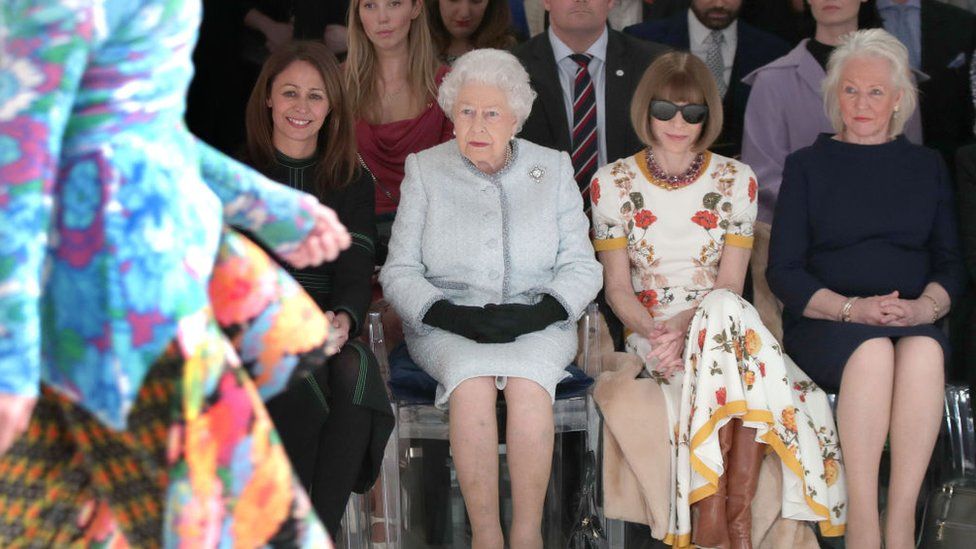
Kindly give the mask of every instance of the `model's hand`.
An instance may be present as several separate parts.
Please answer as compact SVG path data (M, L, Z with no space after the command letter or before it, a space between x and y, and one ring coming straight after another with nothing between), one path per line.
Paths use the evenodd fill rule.
M37 398L4 393L0 393L0 457L12 446L15 441L27 428Z
M891 325L896 319L893 309L883 307L882 303L889 303L893 300L898 300L898 292L895 291L891 293L883 296L874 296L859 299L853 303L850 313L851 321L870 325L883 326Z
M341 251L349 247L351 240L347 230L339 221L334 211L318 203L313 207L314 226L297 248L291 252L282 254L283 259L295 267L300 268L317 265L325 261L333 261Z
M336 313L332 311L326 311L325 314L330 324L330 328L335 338L335 344L337 348L341 349L348 340L351 326L352 325L350 316L346 312L342 311Z

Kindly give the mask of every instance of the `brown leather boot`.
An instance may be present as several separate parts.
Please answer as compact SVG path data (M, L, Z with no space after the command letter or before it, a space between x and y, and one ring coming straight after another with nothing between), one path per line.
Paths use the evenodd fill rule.
M736 420L733 435L732 449L729 458L726 512L728 517L728 531L732 549L752 549L751 536L751 504L756 492L760 470L765 451L765 444L755 441L756 429L743 426L741 421Z
M729 452L732 447L733 429L732 424L734 420L722 426L717 433L725 471L719 478L716 492L712 495L695 503L692 507L692 540L693 544L706 547L725 548L729 547L729 536L727 526L726 501L726 490L729 464Z

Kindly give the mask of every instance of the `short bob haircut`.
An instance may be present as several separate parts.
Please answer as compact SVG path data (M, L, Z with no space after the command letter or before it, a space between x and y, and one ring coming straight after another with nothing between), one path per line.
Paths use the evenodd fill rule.
M648 68L643 75L635 91L631 104L631 123L639 139L648 146L656 143L651 127L650 104L652 100L660 100L704 104L708 107L708 114L701 132L692 149L699 152L708 148L721 133L723 117L722 100L712 74L704 63L692 54L685 52L669 52L658 57Z
M531 87L529 75L515 56L506 51L495 49L477 49L460 56L444 79L439 89L438 102L444 112L453 120L453 108L461 88L466 84L475 83L496 87L505 93L509 107L517 118L516 131L517 135L530 113L536 94Z
M892 93L902 92L902 96L891 119L889 129L889 137L894 137L902 133L906 122L913 114L917 105L917 91L911 73L908 58L908 50L898 39L882 29L865 29L850 33L844 36L828 61L826 75L822 83L825 111L835 131L840 133L845 129L839 102L838 90L844 68L850 59L867 57L888 61L891 74Z

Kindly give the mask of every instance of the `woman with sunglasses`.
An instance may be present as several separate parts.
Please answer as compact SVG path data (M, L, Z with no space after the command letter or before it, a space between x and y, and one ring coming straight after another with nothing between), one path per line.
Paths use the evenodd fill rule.
M594 245L604 266L606 299L628 330L626 349L642 358L647 373L658 382L667 409L672 465L659 468L670 471L671 512L667 538L671 544L751 548L751 504L767 445L775 451L783 465L782 514L784 518L819 521L825 536L843 533L845 496L836 431L826 397L782 352L752 306L740 297L750 254L758 184L749 166L706 150L722 129L722 106L715 82L703 61L687 53L673 52L658 58L642 76L631 106L631 122L647 148L598 170L591 184Z

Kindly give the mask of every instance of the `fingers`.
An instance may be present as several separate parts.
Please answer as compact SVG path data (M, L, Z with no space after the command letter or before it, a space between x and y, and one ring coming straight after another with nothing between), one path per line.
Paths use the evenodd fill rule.
M0 395L0 455L5 454L21 434L27 429L36 399L17 395Z

